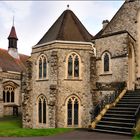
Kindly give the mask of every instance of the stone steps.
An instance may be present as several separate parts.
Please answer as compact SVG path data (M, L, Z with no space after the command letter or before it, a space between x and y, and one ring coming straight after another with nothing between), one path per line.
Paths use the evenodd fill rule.
M137 92L133 91L135 92L130 91L125 94L121 100L120 98L120 100L115 107L110 108L107 112L102 118L100 122L97 124L95 129L92 130L96 131L105 132L113 133L124 134L131 135L131 132L135 124L135 113L140 103L140 90L135 91Z

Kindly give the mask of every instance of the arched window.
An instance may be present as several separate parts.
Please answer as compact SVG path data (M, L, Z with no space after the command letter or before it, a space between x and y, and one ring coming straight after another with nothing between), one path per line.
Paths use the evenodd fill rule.
M45 55L41 55L39 58L38 63L38 68L39 66L38 70L39 68L39 74L38 72L39 77L38 75L39 79L43 79L47 78L47 60Z
M79 77L79 59L77 55L74 60L74 77Z
M80 65L79 60L79 56L77 54L73 53L70 55L69 55L68 59L67 63L68 61L68 66L66 67L68 67L67 72L68 74L67 73L68 77L69 78L79 78L80 68L79 63Z
M68 76L71 77L72 75L73 66L72 68L73 65L72 62L73 64L72 57L73 56L69 56L68 61Z
M107 52L105 52L102 56L103 70L104 73L112 71L110 70L111 68L111 58L109 53Z
M73 96L72 97L68 99L67 104L67 126L77 127L79 124L79 101L77 97Z
M45 79L47 75L46 71L47 73L47 65L46 58L44 58L43 61L43 76Z
M42 95L40 97L39 95L38 102L38 123L42 124L46 124L46 118L47 120L46 113L46 106L47 106L46 102L46 98Z
M14 92L12 90L11 95L11 102L14 102Z
M4 87L3 96L3 101L6 103L13 103L15 100L15 89L11 86L6 86Z
M43 78L42 77L42 60L40 58L39 63L39 79Z

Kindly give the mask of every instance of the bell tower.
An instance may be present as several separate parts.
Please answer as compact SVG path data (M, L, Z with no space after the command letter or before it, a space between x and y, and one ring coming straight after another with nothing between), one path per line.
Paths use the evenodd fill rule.
M8 53L13 57L18 59L19 57L17 47L17 43L18 39L16 33L15 27L14 24L14 19L13 21L13 25L11 29L10 33L8 37L9 42L8 49Z

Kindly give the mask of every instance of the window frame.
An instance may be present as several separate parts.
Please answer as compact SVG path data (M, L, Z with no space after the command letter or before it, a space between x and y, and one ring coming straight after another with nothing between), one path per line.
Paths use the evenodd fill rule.
M37 63L37 80L48 80L48 60L46 55L45 54L41 54L38 58ZM40 74L40 61L41 63L41 77ZM46 61L45 65L46 64L44 68L44 60ZM46 71L44 74L44 69L46 69Z
M79 98L77 96L73 95L71 96L68 98L67 98L66 102L65 106L66 104L66 127L73 127L77 128L80 127L81 119L80 121L81 117L80 118L81 114L80 116L81 112L80 114L81 106L81 102ZM71 107L72 105L71 114L72 112L71 116L71 120L72 124L70 125L71 124L67 124L69 123L68 118L69 120L68 115L68 110L69 112L68 108L68 104L71 99L71 104L72 102ZM75 124L75 103L78 102L78 124Z
M81 57L77 54L78 53L72 52L68 54L66 60L66 79L73 80L80 80L81 78ZM78 72L78 76L75 76L75 61L77 57L78 59L78 65L79 69ZM72 67L71 65L72 69L72 74L73 75L69 76L69 60L70 56L72 59Z
M103 53L101 58L102 64L101 68L102 68L101 74L105 75L106 74L112 74L112 69L111 71L112 67L112 62L111 64L112 60L111 62L111 56L110 52L106 51L104 52ZM105 62L105 56L107 53L109 60L109 70L107 71L105 71L105 64L104 66Z
M37 118L37 124L40 125L45 125L45 127L48 123L48 107L47 100L45 96L41 94L41 95L38 96L37 101L37 116L36 114ZM39 114L40 110L39 112L39 106L41 100L41 108L42 106L41 111L41 121L43 122L40 122L40 118ZM45 123L44 120L44 100L45 102L46 107L45 110L45 115L46 113L45 119Z
M14 87L10 85L6 85L3 89L3 100L4 104L15 104L16 102L16 100L15 93L16 95L15 91L15 87ZM13 98L12 99L12 97L13 97Z

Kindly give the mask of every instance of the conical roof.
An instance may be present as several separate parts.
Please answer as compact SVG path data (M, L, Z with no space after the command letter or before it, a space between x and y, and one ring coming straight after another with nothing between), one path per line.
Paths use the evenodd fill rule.
M65 10L56 21L51 27L48 31L43 37L37 44L38 45L52 41L56 40L69 41L78 41L87 42L91 41L91 40L93 37L86 29L80 21L76 16L71 10Z
M17 39L18 40L16 33L15 28L16 27L12 26L10 33L8 37L8 39L12 38L13 39Z

